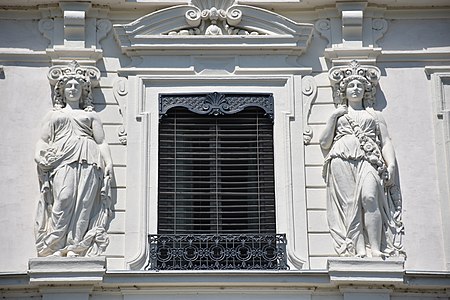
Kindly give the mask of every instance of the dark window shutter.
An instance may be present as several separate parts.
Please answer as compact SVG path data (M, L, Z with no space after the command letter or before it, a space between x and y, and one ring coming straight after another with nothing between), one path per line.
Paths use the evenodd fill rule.
M275 233L274 169L273 164L273 124L261 108L247 108L237 113L229 115L200 115L183 108L178 107L169 110L161 120L159 130L159 181L158 234L231 233Z

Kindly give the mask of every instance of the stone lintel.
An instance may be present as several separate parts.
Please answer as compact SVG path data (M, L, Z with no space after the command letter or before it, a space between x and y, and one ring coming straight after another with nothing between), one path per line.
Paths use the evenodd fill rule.
M365 64L374 65L376 64L377 57L381 54L381 48L362 47L360 48L329 48L325 49L324 57L331 60L333 66L343 65L347 65L353 60L358 60L361 64Z
M72 284L93 284L103 282L103 277L106 271L106 257L101 256L99 257L77 257L73 258L61 257L56 257L34 258L29 260L29 268L28 272L31 284L59 284L57 283L66 284L69 282Z
M365 258L344 257L340 258L333 258L328 260L328 269L331 283L345 283L360 284L369 283L374 284L403 283L405 270L404 269L404 258L387 258L383 260L382 258Z

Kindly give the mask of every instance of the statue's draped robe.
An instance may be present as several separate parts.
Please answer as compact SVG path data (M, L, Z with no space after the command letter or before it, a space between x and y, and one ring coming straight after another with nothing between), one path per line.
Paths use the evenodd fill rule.
M57 251L66 252L70 250L79 255L99 255L107 245L108 241L104 226L104 206L102 202L101 191L103 183L103 161L99 147L93 137L92 120L88 115L95 112L75 111L60 109L52 112L50 118L47 129L50 133L50 139L47 147L55 149L57 160L52 164L53 168L46 172L38 168L41 180L41 199L39 203L36 222L36 244L39 256L48 256Z
M365 153L348 120L345 116L341 116L337 121L333 145L325 161L325 170L327 185L327 214L330 231L336 252L342 256L351 256L362 255L357 250L358 239L363 239L359 241L368 247L368 242L362 204L362 194L370 194L374 196L382 219L382 226L381 251L387 254L392 254L396 251L395 240L400 233L394 221L395 208L390 198L386 195L383 183L377 171L365 157ZM352 112L351 117L359 126L366 136L375 142L377 138L377 123L376 116L365 110ZM376 149L381 152L380 148Z

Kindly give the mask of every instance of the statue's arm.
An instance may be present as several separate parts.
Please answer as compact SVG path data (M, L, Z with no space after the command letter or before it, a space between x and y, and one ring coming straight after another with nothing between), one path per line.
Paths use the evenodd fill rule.
M331 148L334 139L335 133L336 123L338 118L348 112L348 110L346 106L339 106L332 114L328 120L326 124L325 128L319 140L320 145L323 149L327 150Z
M111 154L109 146L106 141L105 139L105 135L102 122L98 116L94 111L93 114L93 118L92 122L93 134L94 139L99 146L100 151L102 155L103 159L105 163L105 176L112 176L113 166Z
M37 142L35 150L35 162L39 164L42 160L41 151L47 148L48 148L48 144L50 139L51 132L50 125L50 119L52 112L53 111L49 111L46 115L43 120L41 126L41 135L38 141Z
M378 116L381 139L382 154L387 166L388 171L389 175L388 183L393 183L393 174L395 174L396 164L396 158L394 148L390 137L388 132L386 123L380 112L377 116Z

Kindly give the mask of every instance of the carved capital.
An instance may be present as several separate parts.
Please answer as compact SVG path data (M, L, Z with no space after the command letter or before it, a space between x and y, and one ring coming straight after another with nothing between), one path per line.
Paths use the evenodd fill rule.
M375 100L376 85L377 85L381 75L380 69L374 66L366 65L360 65L355 59L347 66L340 66L331 68L328 75L330 80L333 85L334 93L334 100L336 104L340 104L345 98L347 85L351 80L356 79L362 82L365 88L364 99L368 105L373 105Z
M57 65L50 68L47 76L51 84L55 85L57 81L69 77L78 77L90 82L92 87L96 86L100 78L100 72L98 68L89 66L85 67L80 66L77 61L73 61L67 65Z

